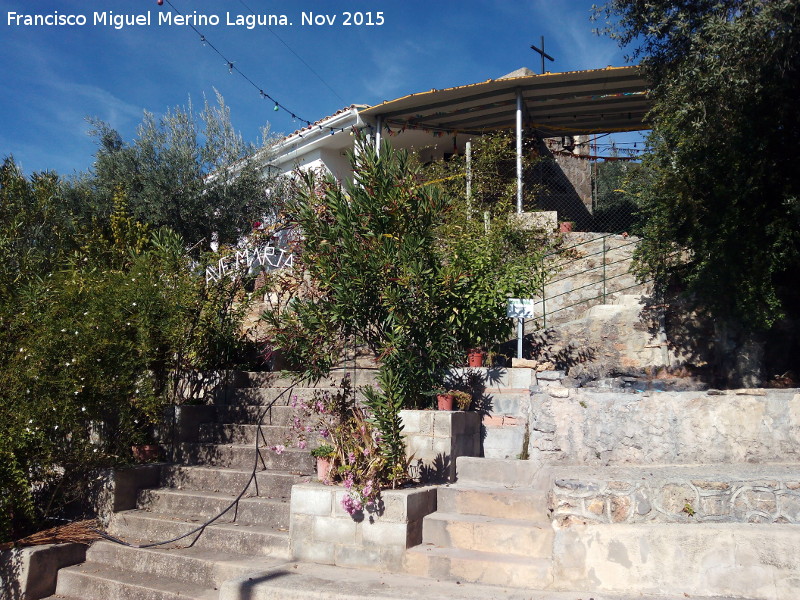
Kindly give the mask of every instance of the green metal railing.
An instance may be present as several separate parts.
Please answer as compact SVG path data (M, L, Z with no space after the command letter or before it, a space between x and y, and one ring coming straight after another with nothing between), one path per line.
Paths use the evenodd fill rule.
M609 261L608 254L612 251L616 251L629 246L634 246L638 243L637 239L630 239L619 245L609 246L609 238L621 237L614 234L607 234L569 246L560 248L556 251L546 254L543 258L543 263L554 256L560 256L567 252L592 244L601 243L601 249L556 264L555 269L561 273L570 265L595 257L600 257L600 264L546 282L542 289L541 302L543 328L547 328L547 311L548 301L552 303L555 299L573 294L580 290L594 287L598 288L598 293L594 296L582 298L575 302L550 311L549 316L591 302L602 298L602 303L606 303L609 294L622 292L639 287L642 283L638 283L621 287L613 287L613 280L626 276L628 272L614 274L609 276L608 267L629 261L629 257ZM560 293L547 296L546 291L547 286L572 279L579 278L591 272L598 272L598 280L590 282Z

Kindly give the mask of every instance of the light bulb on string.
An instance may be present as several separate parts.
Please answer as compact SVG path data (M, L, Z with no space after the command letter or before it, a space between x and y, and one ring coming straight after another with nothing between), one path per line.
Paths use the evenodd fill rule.
M279 111L279 104L276 102L273 109L275 112Z

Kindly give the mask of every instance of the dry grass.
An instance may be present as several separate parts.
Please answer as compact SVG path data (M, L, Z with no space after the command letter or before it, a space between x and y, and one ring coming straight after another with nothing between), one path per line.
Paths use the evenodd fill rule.
M0 544L0 551L14 547L21 547L70 542L75 543L89 544L95 540L100 539L100 535L92 529L98 527L98 522L94 519L75 522L36 533L16 541Z

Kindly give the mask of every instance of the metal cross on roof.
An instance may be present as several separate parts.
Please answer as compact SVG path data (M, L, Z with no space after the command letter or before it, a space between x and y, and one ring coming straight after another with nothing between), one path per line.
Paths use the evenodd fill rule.
M550 61L554 61L554 58L545 52L544 36L540 36L541 44L541 49L531 44L530 48L541 55L541 62L542 64L541 69L541 73L544 74L545 72L545 58L549 59Z

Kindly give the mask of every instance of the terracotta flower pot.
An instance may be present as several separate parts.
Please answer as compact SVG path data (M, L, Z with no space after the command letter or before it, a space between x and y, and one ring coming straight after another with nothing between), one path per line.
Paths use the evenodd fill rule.
M468 367L482 367L484 363L484 354L482 351L475 350L468 352Z
M454 400L452 394L438 394L437 397L437 404L439 410L448 411L453 411L453 404Z
M144 445L133 445L131 448L134 460L138 463L143 463L152 462L158 459L159 453L159 447L154 444L146 444Z
M559 225L559 232L564 233L572 232L573 228L573 222L567 221L565 222L561 222Z
M317 464L316 462L317 470L317 477L319 480L324 482L329 480L329 477L332 465L332 461L330 457L317 457Z

